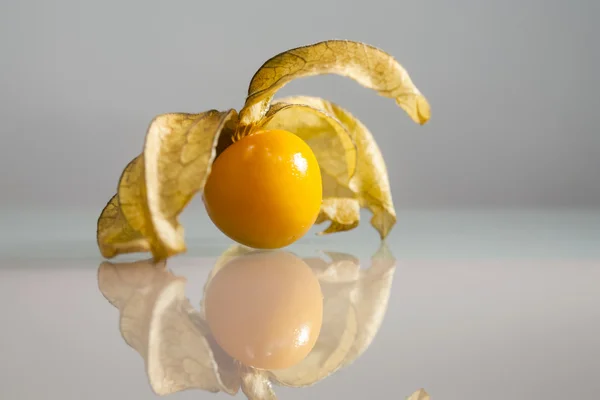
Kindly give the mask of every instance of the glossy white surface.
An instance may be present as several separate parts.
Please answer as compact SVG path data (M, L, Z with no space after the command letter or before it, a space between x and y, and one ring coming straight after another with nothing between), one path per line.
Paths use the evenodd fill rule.
M303 389L275 388L280 399L381 398L403 398L423 386L435 400L596 398L600 392L600 383L596 378L600 369L600 215L591 213L537 214L505 213L503 219L493 214L446 214L445 219L426 213L404 215L405 225L398 225L388 245L398 259L388 308L381 328L370 347L356 362L312 387ZM15 226L16 235L11 242L4 224L0 271L0 314L3 320L0 335L0 398L9 400L37 398L60 399L153 398L141 357L125 344L118 331L118 311L106 301L98 289L97 272L101 260L88 236L76 241L77 230L61 242L60 232L69 235L63 224L43 237L33 237L34 248L24 250L25 227ZM186 292L193 306L201 301L203 285L219 253L231 244L207 228L191 230L206 242L192 247L189 255L173 259L168 267L188 280ZM331 249L358 255L366 268L377 247L374 232L365 226L355 232L333 238L309 238L291 249L304 256ZM214 394L189 390L170 396L175 399L212 398ZM87 224L74 216L68 222L72 229L82 229Z

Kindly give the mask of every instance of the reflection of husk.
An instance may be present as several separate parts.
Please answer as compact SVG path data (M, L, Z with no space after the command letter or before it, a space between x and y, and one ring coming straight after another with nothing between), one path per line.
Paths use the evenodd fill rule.
M424 389L420 389L415 392L410 396L405 400L430 400L430 396L429 395Z
M317 343L306 358L294 366L282 370L264 371L241 365L226 354L214 341L204 320L203 306L199 312L193 308L185 297L185 279L174 275L162 264L154 264L150 261L127 264L101 264L98 277L100 289L105 296L121 313L121 332L126 342L138 352L144 360L152 389L158 394L166 394L193 388L215 392L220 390L234 395L240 387L249 399L276 399L270 383L294 387L310 386L357 359L369 346L379 328L386 309L396 261L387 251L381 251L373 258L371 268L361 270L357 258L341 253L326 253L330 262L314 258L305 260L319 279L324 298L323 323ZM211 272L205 287L205 291L215 274L232 258L241 257L252 250L235 245L223 254Z
M314 349L305 360L287 370L271 371L272 379L279 384L296 387L312 385L357 359L371 343L379 328L387 306L396 261L387 253L384 258L375 257L369 269L361 270L357 259L347 254L335 253L327 253L333 260L325 270L321 271L321 285L324 296L324 320L321 334Z
M195 312L185 296L185 278L176 277L161 264L153 264L150 260L129 264L117 264L105 263L100 266L98 277L100 290L111 303L120 310L120 330L125 341L141 355L144 360L150 384L154 392L160 395L164 395L187 389L194 388L215 392L224 391L234 395L239 389L239 378L234 371L234 364L211 339L205 324L201 319L193 317Z

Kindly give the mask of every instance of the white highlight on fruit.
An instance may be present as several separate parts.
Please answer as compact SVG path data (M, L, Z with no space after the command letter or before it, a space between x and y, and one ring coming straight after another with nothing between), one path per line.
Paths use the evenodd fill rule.
M306 172L308 168L308 163L307 161L303 156L301 152L294 154L293 159L294 157L294 163L297 169L302 173L306 173Z

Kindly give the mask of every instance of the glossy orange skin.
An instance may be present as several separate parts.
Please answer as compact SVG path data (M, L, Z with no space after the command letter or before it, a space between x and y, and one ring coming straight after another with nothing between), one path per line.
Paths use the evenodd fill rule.
M314 223L319 213L322 200L322 181L318 162L310 147L299 137L289 132L281 130L268 130L251 134L242 138L231 145L215 159L204 189L204 201L208 214L215 225L225 234L237 242L251 247L263 249L275 249L289 245L304 235Z
M268 251L236 258L224 266L210 282L207 288L204 303L207 323L216 341L222 349L232 357L246 365L261 369L273 370L291 367L304 359L313 348L320 333L323 315L323 298L319 282L310 268L301 259L290 253Z

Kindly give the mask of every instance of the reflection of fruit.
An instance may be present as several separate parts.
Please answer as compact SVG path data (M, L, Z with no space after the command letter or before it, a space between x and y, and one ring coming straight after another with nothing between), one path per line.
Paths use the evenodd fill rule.
M318 215L322 199L322 184L320 170L316 158L308 145L294 134L281 130L268 130L251 134L240 139L227 148L215 161L204 189L204 199L209 216L218 228L229 237L245 245L257 248L279 248L292 243L304 235L314 223Z
M322 322L323 300L319 283L309 267L300 259L292 254L281 252L261 252L235 258L223 267L210 282L206 290L204 305L207 322L216 341L229 355L247 365L262 369L280 369L292 366L305 358L313 347L318 337Z

